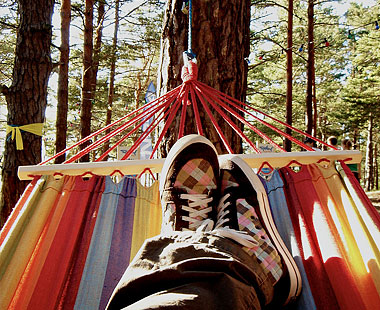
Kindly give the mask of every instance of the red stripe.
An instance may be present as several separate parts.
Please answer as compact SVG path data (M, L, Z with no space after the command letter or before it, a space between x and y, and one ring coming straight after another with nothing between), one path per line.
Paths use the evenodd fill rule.
M58 227L52 244L50 248L43 267L39 276L38 281L28 305L28 309L56 309L56 303L61 293L71 265L77 242L79 242L81 236L80 231L83 224L84 216L96 182L99 178L94 176L86 182L79 176L75 178L75 183L68 200L65 209Z

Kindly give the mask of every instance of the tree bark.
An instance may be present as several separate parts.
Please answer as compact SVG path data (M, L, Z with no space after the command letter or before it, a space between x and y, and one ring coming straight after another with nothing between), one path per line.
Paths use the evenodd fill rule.
M18 29L12 83L10 87L1 87L6 99L8 111L7 124L17 126L44 122L47 102L47 85L52 66L50 55L50 49L52 33L52 26L51 22L54 4L54 0L19 0L20 25ZM18 167L25 165L35 165L41 161L41 136L23 131L22 135L24 150L16 150L16 144L14 140L6 139L2 175L2 195L0 203L0 226L2 226L25 188L28 182L19 180L17 176Z
M92 92L93 70L92 66L93 64L93 12L94 0L85 0L85 18L84 39L83 62L82 92L81 113L81 139L87 137L91 132L92 102L93 98ZM89 154L86 154L79 160L83 162L89 161ZM89 143L89 142L81 144L81 149L85 148Z
M95 104L96 100L97 84L97 76L99 67L102 42L103 24L105 16L105 0L97 0L98 5L97 14L97 21L96 25L93 52L93 59L91 68L92 68L91 94L92 98L92 103L91 105ZM96 150L93 150L89 155L95 158L96 154ZM96 141L97 137L94 137L93 143Z
M373 116L371 112L369 116L368 126L368 130L367 145L366 151L365 172L365 187L367 191L368 191L372 190L373 186Z
M306 132L312 135L313 129L313 87L315 76L314 41L314 0L308 0L308 52L307 75L307 86L306 109L307 117Z
M198 80L241 101L246 99L248 63L244 59L249 56L250 20L250 1L246 0L241 1L235 0L228 1L217 0L213 1L196 1L193 5L192 40L192 50L197 54L198 68ZM182 53L188 49L188 16L181 12L182 0L167 0L163 28L161 50L161 55L157 86L161 95L181 84L181 70L183 63ZM213 142L219 153L226 153L225 148L212 124L202 107L199 108L205 136ZM241 139L221 117L215 111L214 116L235 153L242 153ZM161 155L165 157L170 148L177 139L179 128L179 114L173 122L168 131L161 146ZM184 134L197 133L191 106L187 108L187 122Z
M313 80L312 87L312 93L313 111L313 130L312 132L313 136L317 137L317 126L318 110L316 94L315 75L315 67L313 70L312 82Z
M105 13L105 1L103 0L98 0L97 26L96 27L93 53L92 76L92 83L91 81L92 89L92 98L95 99L96 97L97 75L99 66L100 58L100 54L102 43L102 39L103 25Z
M66 148L67 130L68 99L68 76L69 54L70 20L71 22L71 0L62 0L61 9L61 36L60 57L59 66L58 89L57 117L56 122L56 141L55 143L56 153ZM55 159L55 163L58 164L64 162L66 155L64 154Z
M378 143L375 144L374 157L374 188L377 190L379 190L379 173L378 156Z
M116 70L116 60L117 42L118 38L119 20L119 0L115 0L115 20L112 47L111 63L110 72L109 88L108 95L107 109L105 126L111 124L112 114L112 110L114 95L114 85ZM110 143L109 141L106 141L103 147L103 151L105 152L109 149ZM110 129L107 129L105 133L106 134L110 133ZM107 160L108 156L104 158Z
M292 95L293 87L292 89L293 77L292 63L293 61L293 49L292 51L293 43L293 0L288 0L288 20L287 43L287 83L286 106L286 123L292 127ZM285 138L285 149L287 152L291 152L291 146L292 148L291 140ZM292 131L290 128L286 128L286 132L288 135L292 135Z

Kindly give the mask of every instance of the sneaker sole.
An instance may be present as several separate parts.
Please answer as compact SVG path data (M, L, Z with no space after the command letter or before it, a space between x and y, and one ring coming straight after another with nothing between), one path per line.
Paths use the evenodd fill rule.
M218 156L221 158L234 162L247 176L252 186L257 191L257 195L260 210L267 232L270 236L277 250L287 267L290 279L290 285L289 294L284 304L284 305L296 298L300 294L302 287L302 282L300 273L296 264L292 256L283 241L275 225L267 198L266 192L261 182L253 171L242 158L232 154Z
M216 148L214 146L208 139L200 135L195 134L191 134L183 137L176 142L170 150L166 158L162 169L160 175L160 179L159 188L160 192L162 192L165 180L166 174L167 176L168 171L177 155L179 153L184 149L189 146L195 143L203 143L208 145L214 149L216 154L217 154Z

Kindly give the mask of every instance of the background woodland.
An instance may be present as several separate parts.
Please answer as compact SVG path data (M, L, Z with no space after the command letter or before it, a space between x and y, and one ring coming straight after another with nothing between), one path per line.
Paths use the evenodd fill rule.
M25 1L0 0L0 93L0 123L0 145L3 182L1 209L1 225L26 184L16 190L4 189L19 164L35 164L50 156L144 104L147 87L152 81L156 86L160 60L160 47L165 17L165 1L88 0L84 1L70 0L53 1L45 0ZM340 142L345 138L351 139L355 148L363 152L361 185L368 191L379 188L378 181L380 98L380 54L379 43L380 3L373 1L369 6L352 2L342 11L335 8L346 1L285 0L273 1L252 0L250 6L249 56L244 59L248 68L245 99L248 104L319 138L325 141L333 134ZM15 53L22 40L17 40L17 32L21 30L26 20L33 21L39 14L45 19L48 26L32 30L42 34L39 42L35 41L23 47L25 55L44 48L42 42L52 42L41 54L44 60L50 51L51 60L47 61L46 78L48 82L45 101L37 101L40 106L30 115L38 114L44 125L42 138L34 151L24 159L14 150L3 151L6 143L11 143L5 133L5 125L16 124L21 107L12 104L16 78L15 64L24 58L15 59ZM257 127L288 150L299 151L296 146L258 125ZM82 159L86 161L96 157L101 148ZM247 131L253 141L261 142L260 138ZM53 14L53 27L48 24L49 14ZM61 163L66 159L62 156L56 159L56 163ZM131 145L138 133L125 143ZM6 161L6 156L15 157L14 162ZM115 159L117 155L110 153L109 160ZM186 22L186 15L178 11ZM200 59L200 66L208 66ZM28 143L27 133L23 142ZM29 27L33 27L33 22L28 22ZM26 158L33 157L34 163ZM44 75L38 71L39 78ZM40 95L45 96L42 88Z

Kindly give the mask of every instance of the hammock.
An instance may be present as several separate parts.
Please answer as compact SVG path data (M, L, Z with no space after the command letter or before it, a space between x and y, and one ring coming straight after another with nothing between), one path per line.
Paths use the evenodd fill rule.
M172 91L73 145L37 166L19 167L19 178L32 180L2 230L0 236L0 309L104 309L112 291L132 258L146 239L159 233L161 222L161 214L157 182L147 189L134 176L143 171L160 172L164 159L152 159L159 144L178 110L182 107L178 139L183 135L187 106L192 105L199 134L203 134L197 104L202 105L228 151L233 152L209 109L216 110L256 153L261 152L240 130L231 119L235 118L276 149L276 153L246 154L241 156L262 175L264 164L279 168L262 179L270 205L280 231L302 274L303 290L295 309L376 309L380 303L380 255L379 251L380 233L380 217L345 164L359 162L361 157L359 151L341 151L317 152L258 116L259 114L304 136L308 135L196 80L197 70L195 63L182 70L184 83ZM150 160L125 160L140 146L142 142L165 118L165 124L154 146ZM145 121L155 115L154 119L120 161L101 161L114 149L139 129ZM289 139L309 152L285 152L280 145L259 130L253 122L268 126L274 132ZM75 163L79 158L100 147L116 135L123 135L118 141L91 163ZM96 137L101 137L59 165L46 165L49 161ZM116 172L123 178L116 184L111 176ZM253 121L248 123L237 111L244 112ZM292 164L301 166L296 174L291 168ZM329 145L313 137L323 145ZM334 169L337 162L339 173Z
M136 254L145 239L160 234L161 210L157 182L147 188L134 178L125 177L117 184L109 176L101 177L95 176L87 180L79 176L66 176L59 180L49 177L36 178L29 185L1 232L1 254L0 309L56 309L61 307L67 309L104 309L113 290L132 257Z
M47 176L34 178L23 194L0 234L0 309L104 309L113 290L125 269L142 244L144 240L159 233L161 222L161 212L157 181L150 187L143 186L136 178L125 176L116 184L110 176L94 176L85 181L81 176L66 176L58 180ZM261 178L277 226L284 241L295 260L302 275L303 289L298 301L293 307L299 309L376 309L380 303L380 216L368 200L351 172L343 162L337 164L338 172L332 162L325 166L321 164L302 165L298 173L285 166L272 172L267 179Z

